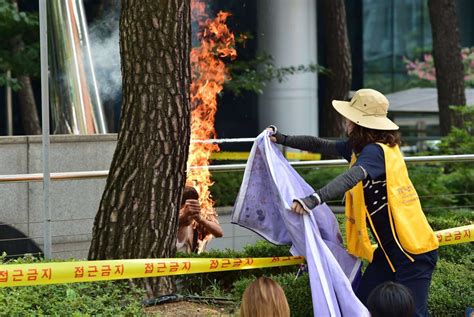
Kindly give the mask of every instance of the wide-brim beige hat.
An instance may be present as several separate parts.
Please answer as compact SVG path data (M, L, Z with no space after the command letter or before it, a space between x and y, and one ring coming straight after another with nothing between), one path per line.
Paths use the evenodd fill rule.
M333 100L332 104L336 111L346 118L350 120L356 124L367 128L379 130L397 130L400 128L396 124L387 117L389 103L387 98L381 93L372 89L359 89L354 95L350 102L345 101Z

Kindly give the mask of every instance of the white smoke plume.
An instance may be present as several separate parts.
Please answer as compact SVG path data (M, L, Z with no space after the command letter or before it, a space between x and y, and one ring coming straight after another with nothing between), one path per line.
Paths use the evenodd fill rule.
M89 38L93 63L102 101L115 100L121 91L122 85L122 79L120 65L119 40L119 23L120 7L111 12L105 14L103 18L89 27Z

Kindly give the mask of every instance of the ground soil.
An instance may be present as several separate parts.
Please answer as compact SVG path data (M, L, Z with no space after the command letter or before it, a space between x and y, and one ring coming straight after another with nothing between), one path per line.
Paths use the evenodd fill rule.
M181 316L226 316L238 316L235 305L211 305L200 303L191 302L183 301L178 302L174 302L145 308L144 311L147 315L154 316L174 316L172 317Z

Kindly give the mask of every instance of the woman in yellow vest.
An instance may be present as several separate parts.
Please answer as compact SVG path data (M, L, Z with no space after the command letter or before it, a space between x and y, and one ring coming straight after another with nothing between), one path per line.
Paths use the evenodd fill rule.
M325 186L307 197L294 199L292 210L298 213L310 212L318 205L328 200L340 197L345 193L345 203L347 243L349 253L367 260L371 263L367 267L356 291L357 296L365 305L370 292L382 282L391 281L399 283L411 290L416 306L416 316L428 316L427 302L432 273L436 265L438 242L422 210L418 196L409 178L405 163L399 148L401 141L397 131L399 127L387 117L389 103L384 95L374 89L362 89L357 91L350 102L333 100L332 104L337 111L346 118L347 141L333 141L311 136L288 136L278 132L275 126L270 127L273 132L272 141L290 147L330 155L342 156L350 162L350 169L337 177ZM367 231L370 230L379 247L374 250Z

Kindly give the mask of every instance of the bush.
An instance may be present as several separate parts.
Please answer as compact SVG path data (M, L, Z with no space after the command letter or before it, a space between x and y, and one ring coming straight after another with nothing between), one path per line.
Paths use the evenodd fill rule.
M440 179L442 179L444 171L442 166L433 164L417 164L408 166L410 178L420 198L423 209L428 212L433 208L448 207L454 203L454 196L450 195L450 191ZM435 181L427 181L427 179L433 180Z
M209 292L218 286L224 292L230 291L234 282L239 279L246 278L253 276L272 275L291 272L296 272L298 268L295 266L282 266L280 267L246 270L240 270L229 272L224 272L206 273L194 275L183 275L179 277L181 287L180 292L188 294L199 294L203 292ZM259 241L254 245L245 246L243 251L234 251L228 249L224 251L216 250L212 250L199 254L191 254L179 253L176 257L211 258L237 258L260 257L289 256L289 246L277 246L265 241Z
M1 316L19 316L42 315L67 316L94 315L113 316L138 315L141 314L142 307L140 303L144 295L144 291L129 286L128 282L124 281L98 282L33 286L21 287L12 287L0 288L0 307L2 307ZM16 263L22 263L22 259L20 261Z
M211 194L217 206L233 206L236 199L242 182L243 176L243 172L225 172L219 173L217 172L212 174L212 179L214 183L210 188Z
M426 216L434 231L468 225L474 222L474 213L471 211L443 211L441 212L431 213ZM443 246L439 247L439 258L448 261L455 263L464 263L466 264L473 263L474 259L474 243L464 243L455 245Z
M313 315L313 311L310 286L309 283L309 277L306 273L295 280L295 274L289 273L284 274L269 276L274 280L282 287L287 298L291 313L291 316L304 317ZM233 296L236 302L240 301L245 290L248 285L257 279L255 276L244 278L235 282L233 286Z
M428 305L430 312L433 316L463 316L467 306L473 307L474 291L473 286L474 284L474 273L472 270L472 261L470 266L454 263L441 259L438 262L437 267L434 273L430 290L429 301Z

